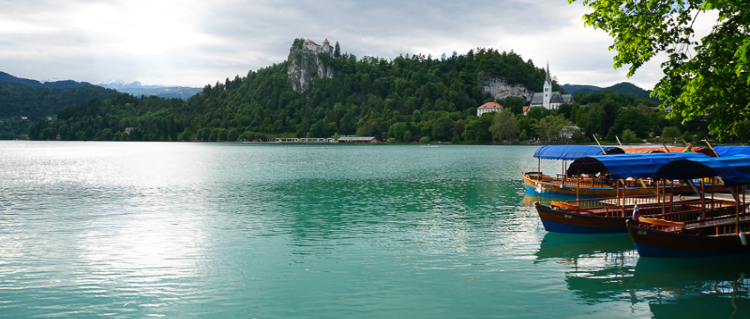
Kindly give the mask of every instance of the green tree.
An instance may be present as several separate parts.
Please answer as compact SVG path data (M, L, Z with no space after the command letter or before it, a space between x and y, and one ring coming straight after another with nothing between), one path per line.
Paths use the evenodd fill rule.
M255 134L253 132L249 131L244 131L239 137L241 140L250 141L254 139L255 138Z
M218 131L218 140L223 140L221 141L227 140L228 134L228 130L225 128L219 128Z
M630 64L628 76L632 76L641 66L659 53L666 53L670 58L661 64L664 75L655 87L655 94L666 101L665 106L671 106L674 110L670 116L682 115L686 121L709 115L709 131L720 138L730 135L739 135L744 141L750 138L750 85L750 7L746 0L664 0L642 1L620 0L580 0L594 11L584 16L585 24L609 33L615 40L610 48L617 51L613 65L617 68ZM693 24L709 10L715 10L719 16L710 33L699 40L695 41Z
M214 142L218 140L219 136L219 129L217 128L213 128L215 129L210 130L210 134L207 139L209 141Z
M230 141L235 141L237 140L239 136L239 132L234 128L232 128L228 131L227 136L227 140Z
M536 124L534 126L535 131L540 138L551 139L558 138L562 129L566 126L573 125L573 123L568 120L562 115L552 116L554 115L549 115L541 120Z
M489 127L489 131L492 133L493 139L498 140L511 140L517 137L520 132L515 116L512 111L508 108L503 108L502 111L497 113L494 118L494 123Z
M181 136L181 139L184 141L186 141L193 137L193 133L190 127L186 127Z
M310 136L313 137L327 137L330 135L328 131L328 123L323 119L321 119L321 120L317 122L310 127Z
M399 122L392 125L391 124L390 130L393 136L398 140L402 140L407 129L406 126L407 125L403 122ZM410 141L404 140L405 142L409 142Z
M681 132L680 132L679 128L672 126L668 127L665 127L662 132L661 138L665 141L671 141L681 136Z
M633 144L639 142L639 140L637 134L633 131L629 129L625 129L622 133L621 141L626 144Z
M510 109L513 113L517 115L523 113L524 100L520 98L512 97L506 97L502 103L503 109Z
M633 107L635 106L622 109L618 114L613 126L610 129L610 131L621 132L626 129L629 129L637 135L643 137L647 137L651 124L651 117L649 113L650 109L643 107Z
M413 137L411 131L408 131L408 130L404 132L403 138L404 142L406 142L408 143L413 141Z
M437 141L449 141L451 138L451 129L453 129L455 123L446 115L442 115L432 126L432 137Z
M98 140L105 141L112 141L114 135L113 134L110 129L105 129L101 131L101 135L99 136Z

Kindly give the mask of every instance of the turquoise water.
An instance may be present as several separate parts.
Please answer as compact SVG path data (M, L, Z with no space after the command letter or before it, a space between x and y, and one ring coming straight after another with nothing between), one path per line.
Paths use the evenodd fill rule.
M738 258L668 261L639 258L627 235L587 236L546 233L531 205L550 198L527 197L519 173L538 169L532 155L536 147L518 146L321 145L197 143L11 142L0 142L0 318L110 317L119 318L165 317L174 318L595 318L683 318L687 317L750 318L749 261ZM544 161L541 169L554 174L561 170L560 162Z

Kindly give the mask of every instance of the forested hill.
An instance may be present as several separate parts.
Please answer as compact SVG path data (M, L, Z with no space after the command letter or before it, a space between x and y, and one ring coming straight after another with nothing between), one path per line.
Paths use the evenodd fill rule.
M431 140L461 142L487 142L493 138L488 130L493 117L476 117L476 107L494 98L482 92L478 82L492 78L504 79L510 84L522 85L533 91L541 91L545 75L544 70L513 52L501 52L491 49L477 49L462 55L455 54L438 58L420 55L404 55L391 60L366 57L361 60L350 54L318 55L319 60L333 70L333 77L313 79L310 88L299 94L292 89L289 78L288 61L248 73L246 77L238 77L204 87L202 92L185 101L175 99L143 98L124 96L102 101L97 100L64 110L54 122L40 121L31 132L31 138L42 139L52 138L58 131L63 139L132 140L163 140L194 139L216 141L269 136L328 137L335 134L369 136L398 141L414 141L425 137ZM499 102L519 113L524 103L521 99L509 98ZM561 90L555 82L554 90Z
M590 85L578 85L566 84L562 85L562 88L569 93L585 93L596 92L604 90L608 90L617 93L632 94L638 97L651 100L655 102L661 102L657 97L651 98L650 95L652 91L643 89L631 83L627 82L622 82L612 86L603 88L601 87Z
M88 102L94 98L107 99L117 96L117 92L88 84L71 81L48 82L43 84L38 81L18 78L0 71L0 139L13 139L20 138L27 134L30 126L41 119L53 116L65 108Z

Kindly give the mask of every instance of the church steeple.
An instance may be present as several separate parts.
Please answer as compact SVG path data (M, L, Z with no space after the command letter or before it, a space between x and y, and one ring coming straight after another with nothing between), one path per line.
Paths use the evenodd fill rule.
M543 87L543 105L545 108L550 109L550 104L552 89L550 73L549 68L549 61L547 64L547 68L544 86Z

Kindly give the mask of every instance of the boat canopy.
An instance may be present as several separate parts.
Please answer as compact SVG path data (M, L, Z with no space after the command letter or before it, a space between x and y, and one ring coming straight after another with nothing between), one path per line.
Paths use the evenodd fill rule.
M668 149L668 152L681 152L686 148L684 147L669 147L665 150L666 149L662 146L658 146L654 147L638 147L632 148L634 147L626 148L624 149L626 153L630 154L633 153L665 153Z
M543 159L566 160L574 160L585 156L604 155L622 154L626 153L619 147L604 147L584 145L551 145L549 146L544 146L537 149L534 155L535 158ZM603 148L606 153L602 152L602 148Z
M750 184L750 155L739 154L739 155L714 158L689 158L673 161L660 167L654 175L654 179L691 179L716 176L721 177L725 186L734 186Z
M658 147L636 147L624 148L624 151L629 154L636 153L655 153L676 152L681 152L687 147L668 147L660 146ZM702 153L711 157L717 157L714 153L710 148L704 147L699 147L695 146L697 147L692 147L692 151L695 152Z
M569 176L584 174L609 173L611 178L622 179L630 177L635 178L652 178L659 168L664 165L673 161L682 159L693 158L709 158L705 154L690 152L692 153L656 153L634 154L626 154L615 156L592 156L580 158L571 163L567 170L566 174Z
M718 147L714 147L714 150L719 157L732 156L740 154L749 155L750 155L750 146L716 146Z

